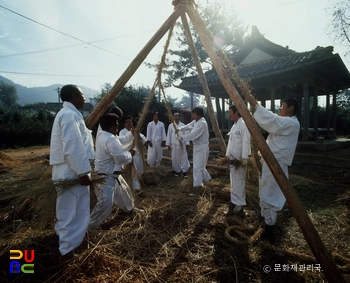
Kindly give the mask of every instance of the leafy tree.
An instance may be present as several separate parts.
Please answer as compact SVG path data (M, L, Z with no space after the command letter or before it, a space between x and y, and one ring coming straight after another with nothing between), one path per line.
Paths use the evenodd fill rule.
M191 108L191 94L190 92L186 92L188 93L183 95L182 96L180 100L175 102L174 105L175 107L184 108ZM198 94L193 94L193 106L196 106L200 105L200 95Z
M346 135L350 135L350 90L346 89L341 91L337 96L336 107L336 134L339 136ZM325 128L327 124L327 112L325 107L318 106L317 110L318 114L318 127ZM310 111L310 125L313 126L314 124L314 107ZM333 114L333 104L330 104L330 118ZM333 122L331 119L331 127L334 127Z
M124 116L129 115L133 117L136 120L140 115L144 105L151 90L147 87L141 86L136 86L130 85L123 88L122 90L114 100L113 104L121 108L124 114ZM148 111L149 113L148 117L145 122L143 126L144 130L148 122L152 120L152 113L156 111L159 112L159 119L167 125L169 120L167 116L167 109L164 101L159 102L157 96L155 96L152 101ZM111 85L107 83L102 86L101 91L95 98L100 101L104 95L110 90ZM172 105L171 100L168 104Z
M49 143L54 116L48 110L45 103L38 103L24 106L19 106L16 108L7 108L0 111L0 130L2 137L0 140L0 148L23 146L30 146L44 144L49 144Z
M17 102L16 102L19 98L17 94L17 90L16 89L13 85L0 81L0 100L4 106L11 108L13 107L17 107Z
M340 108L344 108L350 111L350 89L344 89L346 90L342 90L337 96L337 107Z
M101 87L101 91L96 98L99 100L103 98L102 97L106 95L112 88L112 85L110 83L106 83Z
M341 91L339 95L337 95L337 100L336 104L337 108L336 117L337 123L336 128L337 126L337 132L344 135L349 135L350 133L350 90L346 88L346 90Z
M228 56L231 57L237 52L242 45L247 28L238 17L232 6L227 6L223 5L222 1L216 0L212 1L207 1L206 7L199 3L199 11L209 30L212 32L216 39L215 44L226 51ZM186 76L197 74L191 54L183 28L179 22L175 33L177 45L178 48L169 50L170 57L167 61L167 69L163 72L167 73L166 86L170 86L177 80ZM203 68L213 68L209 58L209 57L200 40L195 29L191 26L191 31L195 46L197 50L201 64L204 63Z
M331 33L336 43L346 46L349 50L350 44L350 0L338 0L332 3L332 8L328 9L332 14ZM345 54L348 55L350 52L350 50Z

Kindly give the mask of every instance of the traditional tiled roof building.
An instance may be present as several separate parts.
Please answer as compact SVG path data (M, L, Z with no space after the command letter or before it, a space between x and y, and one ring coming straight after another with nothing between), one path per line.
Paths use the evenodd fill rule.
M264 107L268 101L273 112L276 108L275 101L289 97L295 97L299 102L302 108L297 117L301 123L303 140L307 140L312 132L317 139L319 131L324 131L327 137L335 136L335 124L336 96L339 91L350 87L350 74L339 55L333 53L333 47L317 47L313 50L305 52L297 52L269 41L260 33L256 26L253 26L251 35L233 59L236 65L240 77L249 80L254 94ZM205 74L212 97L216 98L216 106L220 105L221 98L221 116L217 118L221 123L221 129L226 127L224 116L225 106L228 95L221 82L215 70L209 70ZM313 110L313 125L310 125L310 101L313 109L317 109L318 97L322 95L326 95L327 120L326 125L318 125L318 112ZM185 77L178 87L193 93L203 93L198 76ZM330 109L330 99L332 95L333 112Z

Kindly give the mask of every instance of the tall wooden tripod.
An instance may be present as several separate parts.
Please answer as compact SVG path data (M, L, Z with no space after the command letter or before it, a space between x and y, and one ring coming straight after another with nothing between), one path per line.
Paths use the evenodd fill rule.
M305 238L317 261L319 262L328 281L340 283L345 281L331 257L298 197L294 189L285 175L276 159L269 148L251 115L232 82L225 69L222 62L226 62L226 67L233 68L226 56L222 53L215 51L212 45L212 36L194 6L193 0L178 0L173 2L175 10L138 54L114 85L110 91L100 102L86 120L87 127L91 127L96 124L99 118L106 110L112 102L145 59L149 53L179 17L181 17L193 58L196 66L206 99L214 130L219 142L220 147L224 152L225 146L217 122L213 114L213 109L211 103L209 88L199 62L198 56L191 37L186 15L187 14L199 36L216 70L220 79L231 99L237 107L249 130L258 148L285 196L291 210Z

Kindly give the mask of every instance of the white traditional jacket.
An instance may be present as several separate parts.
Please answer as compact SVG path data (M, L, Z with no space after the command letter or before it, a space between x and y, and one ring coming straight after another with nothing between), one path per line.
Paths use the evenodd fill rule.
M78 110L72 103L65 101L61 110L57 114L54 121L51 135L50 150L50 165L54 165L67 164L71 170L72 170L76 173L77 177L85 175L91 171L90 161L94 159L95 154L91 132L86 126L81 113ZM60 179L65 180L65 172L62 172ZM72 171L66 174L68 174L71 179Z
M247 159L250 154L251 154L250 139L250 133L247 128L242 118L240 118L231 128L231 129L228 135L229 135L229 139L226 152L226 156L230 158L239 159L237 160L243 159Z
M180 141L175 137L177 137L173 123L171 123L168 128L167 136L166 141L166 146L179 145L180 145ZM184 126L185 126L184 123L180 122L179 123L177 126L177 128ZM187 145L189 144L189 141L183 141L184 144Z
M95 168L95 172L110 175L115 171L122 171L122 166L126 165L132 161L132 156L130 152L124 150L122 145L119 140L119 138L115 136L111 133L106 131L101 130L96 138L96 147Z
M182 135L184 141L190 141L192 140L194 145L198 145L207 144L209 143L209 135L208 126L206 121L203 116L202 118L201 118L197 121L194 120L190 123L178 129L185 133L186 131L191 130L191 132Z
M158 121L156 125L154 121L153 121L149 123L147 127L147 140L154 141L165 141L166 139L165 128L164 123L163 123L160 121Z
M257 122L265 131L269 132L269 136L268 136L266 141L272 152L278 161L279 162L288 166L290 166L292 163L298 139L300 128L300 124L296 117L297 116L287 117L279 116L269 111L262 106L258 105L255 112L253 116Z
M124 128L119 133L119 137L120 141L123 145L127 145L130 147L124 148L128 150L132 147L128 144L130 144L133 138L132 132ZM147 140L145 136L141 133L139 133L139 135L143 143L143 144L147 142ZM139 151L137 150L139 149L135 148L136 151Z

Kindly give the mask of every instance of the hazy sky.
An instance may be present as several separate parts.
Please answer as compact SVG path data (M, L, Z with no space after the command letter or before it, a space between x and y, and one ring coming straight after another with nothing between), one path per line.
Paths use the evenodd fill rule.
M141 49L172 12L171 0L112 0L0 0L1 5L36 21L104 49L102 50L63 35L17 15L0 7L0 75L8 78L27 87L48 85L56 83L73 83L86 86L98 90L106 82L114 83ZM324 0L226 0L223 4L232 3L242 20L249 26L256 25L262 34L271 41L298 51L305 51L313 49L317 46L334 46L328 27L331 22L331 14L326 11L331 2ZM140 85L152 86L155 76L154 70L142 65L129 83ZM151 63L157 63L160 59L165 37L145 60ZM346 50L335 45L335 52L340 54L344 62L349 68L350 64L343 56ZM41 51L47 49L51 50L44 52L18 55L24 53ZM173 95L180 91L170 90ZM19 73L29 73L38 75L21 74ZM15 72L20 74L4 73Z

